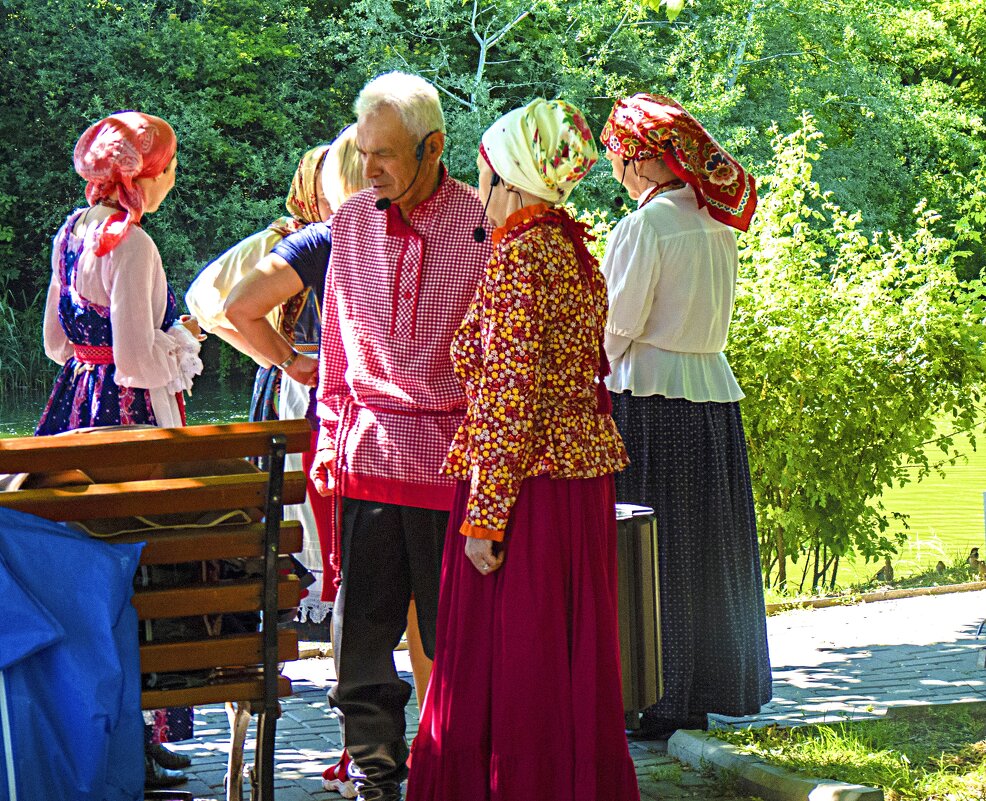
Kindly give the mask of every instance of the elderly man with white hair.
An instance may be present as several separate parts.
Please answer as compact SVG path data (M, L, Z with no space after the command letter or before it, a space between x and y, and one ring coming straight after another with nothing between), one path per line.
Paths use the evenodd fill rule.
M333 558L342 570L334 614L334 652L338 679L328 698L342 719L344 741L355 766L356 786L363 801L399 801L401 783L407 773L404 709L411 687L397 676L392 653L404 631L411 595L415 600L425 654L433 658L441 558L453 493L453 481L439 474L442 462L466 412L466 397L450 362L450 343L473 297L490 252L483 209L475 190L449 177L441 160L445 141L444 117L435 87L419 77L389 72L368 83L356 100L358 147L370 188L354 196L337 211L332 223L333 243L326 282L317 397L320 435L311 475L322 494L332 494L341 508L336 516Z

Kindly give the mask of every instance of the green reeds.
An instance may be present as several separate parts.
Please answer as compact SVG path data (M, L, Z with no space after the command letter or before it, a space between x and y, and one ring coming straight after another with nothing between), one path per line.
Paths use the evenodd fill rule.
M42 337L44 310L44 299L40 292L31 299L20 298L21 302L4 286L0 284L0 404L9 405L21 398L41 396L48 391L56 366L45 356Z

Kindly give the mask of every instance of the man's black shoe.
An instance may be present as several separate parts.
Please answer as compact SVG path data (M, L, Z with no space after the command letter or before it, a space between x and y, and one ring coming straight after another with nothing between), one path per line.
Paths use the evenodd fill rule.
M186 755L174 752L159 743L152 743L149 748L151 757L160 767L171 770L179 770L191 766L191 758Z
M162 767L151 757L149 753L145 753L145 788L154 789L162 789L174 787L187 782L187 776L181 770L172 770Z

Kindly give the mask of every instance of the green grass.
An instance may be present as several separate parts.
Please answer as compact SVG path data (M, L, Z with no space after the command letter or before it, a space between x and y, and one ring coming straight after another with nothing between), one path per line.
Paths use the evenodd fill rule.
M739 730L711 730L711 734L771 764L784 767L802 775L884 788L886 801L969 801L986 798L986 710L960 706L935 708L914 717L860 721L808 726L789 729L773 727Z
M835 591L801 592L782 591L776 588L765 589L765 600L767 604L781 604L780 612L790 608L797 608L802 602L819 597L837 598L847 605L857 603L861 598L862 594L881 591L953 585L983 580L977 573L973 571L964 559L959 558L941 567L922 568L916 572L901 576L897 574L892 582L886 582L872 578L849 584L839 583Z
M909 514L908 544L895 563L899 563L904 570L932 565L940 559L948 563L957 558L966 559L972 546L984 547L984 503L983 494L986 490L986 446L985 427L982 423L976 432L979 450L973 450L966 440L962 439L962 449L967 459L947 468L945 479L934 474L919 482L888 490L882 498L887 510ZM896 530L902 530L898 523Z
M29 301L22 297L20 305L27 305L23 311L15 308L14 300L4 282L0 280L0 364L2 368L2 379L0 383L0 402L14 403L18 398L45 390L57 369L45 355L41 340L45 298L43 294L39 294Z

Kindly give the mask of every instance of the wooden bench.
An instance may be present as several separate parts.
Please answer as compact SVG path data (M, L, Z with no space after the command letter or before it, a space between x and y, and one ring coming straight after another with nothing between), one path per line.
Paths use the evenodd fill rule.
M300 591L297 577L279 572L280 557L302 550L302 528L297 521L282 521L283 505L305 500L305 476L299 472L284 473L284 453L306 451L310 443L310 427L305 419L166 429L107 429L56 436L0 439L0 473L45 474L40 487L0 493L0 505L53 520L105 526L109 519L178 515L254 511L234 522L183 523L109 537L109 541L146 542L140 561L143 567L244 558L262 561L261 577L237 580L201 579L179 586L138 588L132 600L141 621L238 613L260 613L260 631L141 644L141 674L193 675L198 686L170 689L143 689L142 709L191 706L225 702L249 702L258 715L257 744L252 798L273 801L273 759L278 697L291 695L291 681L278 672L278 663L298 658L297 634L277 629L278 611L298 606ZM268 456L268 472L252 469L243 457ZM203 671L212 671L203 683ZM239 460L224 465L218 460Z

